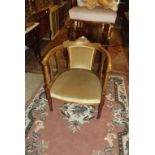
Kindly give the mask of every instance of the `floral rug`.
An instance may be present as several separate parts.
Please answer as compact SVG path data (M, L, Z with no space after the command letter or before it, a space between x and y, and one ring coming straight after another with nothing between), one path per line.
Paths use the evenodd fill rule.
M99 120L95 118L97 113L97 109L93 106L83 106L81 105L68 103L64 104L59 102L60 101L53 100L54 111L52 112L49 111L48 104L43 87L42 86L36 95L35 95L33 100L29 104L26 108L25 120L26 122L25 128L26 142L25 149L26 155L73 155L71 154L78 155L129 155L128 148L129 148L128 131L128 84L125 76L116 74L110 74L109 81L106 96L105 104L103 108L101 117Z
M61 111L64 115L64 119L68 120L69 126L69 127L73 132L77 132L83 124L88 123L89 123L89 121L95 117L95 114L96 110L94 106L83 105L67 103L66 104L65 103L63 107L62 105Z

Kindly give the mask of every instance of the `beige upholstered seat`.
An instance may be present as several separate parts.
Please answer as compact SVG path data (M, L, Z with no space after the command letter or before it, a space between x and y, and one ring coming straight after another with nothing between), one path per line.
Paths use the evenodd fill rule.
M84 37L81 37L74 41L66 41L62 44L48 51L42 61L44 72L45 85L46 95L49 101L50 110L53 110L52 105L52 98L71 103L78 103L84 105L98 105L98 114L97 118L100 118L101 112L103 105L103 98L102 94L105 93L109 72L111 69L111 59L109 53L98 43L92 43ZM53 57L57 57L58 53L62 52L67 51L69 57L68 68L64 71L60 73L59 72L55 75L53 75L51 65L52 61L51 61ZM100 62L99 72L95 74L92 69L93 64L95 55L98 52L100 52L102 58ZM59 71L58 61L61 61L56 58L57 66Z
M88 70L80 69L71 69L59 75L53 84L50 91L51 97L62 100L68 102L72 102L82 104L89 104L87 105L95 104L99 104L101 101L101 94L102 90L101 88L101 84L98 77L95 74Z
M85 7L74 7L69 10L69 13L70 19L74 20L89 21L93 22L106 23L113 23L114 25L117 15L118 14L114 11L110 9L103 9L103 7L99 6L96 7L92 9L89 9Z

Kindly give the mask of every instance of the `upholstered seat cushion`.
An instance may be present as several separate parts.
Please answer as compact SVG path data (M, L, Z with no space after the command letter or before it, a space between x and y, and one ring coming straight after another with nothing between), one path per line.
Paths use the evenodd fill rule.
M116 17L117 17L117 13L114 11L110 9L104 9L103 7L99 6L96 7L92 9L89 9L85 7L74 7L69 10L69 13L70 19L78 20L87 21L95 22L106 23L115 23Z
M57 99L59 99L63 101L90 105L95 104L99 104L101 101L101 85L98 77L92 72L88 70L80 69L71 69L69 70L64 72L58 76L54 82L50 91L51 97Z

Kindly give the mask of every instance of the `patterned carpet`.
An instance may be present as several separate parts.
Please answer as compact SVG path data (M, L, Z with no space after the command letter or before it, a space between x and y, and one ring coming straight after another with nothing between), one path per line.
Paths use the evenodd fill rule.
M26 155L33 155L31 154L40 155L81 155L128 155L129 142L128 137L128 81L125 75L116 73L112 73L109 78L108 87L106 94L105 104L103 108L101 117L98 121L96 118L97 108L92 106L82 106L75 104L64 104L61 102L53 99L53 103L54 111L52 112L49 111L48 104L43 87L39 89L37 94L35 95L33 99L26 108L26 126Z

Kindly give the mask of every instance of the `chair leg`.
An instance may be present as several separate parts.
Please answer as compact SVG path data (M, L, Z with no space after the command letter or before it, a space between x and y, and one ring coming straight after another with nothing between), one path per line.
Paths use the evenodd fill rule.
M101 102L98 106L98 110L97 119L100 119L102 111L102 110L104 103L104 97L103 95Z
M70 25L67 25L67 31L68 29L67 34L67 35L70 41L71 37L71 31L72 27L71 29L72 26L70 22Z
M67 25L67 31L68 29L67 35L70 41L71 39L72 41L72 35L73 31L72 33L73 29L73 21L71 19L69 22L69 25Z
M50 112L51 111L53 111L52 101L52 97L51 99L48 88L46 88L46 95L49 105Z
M109 24L104 24L102 27L103 31L102 29L102 39L103 45L106 45L106 48L108 44L109 46L108 34L109 28Z
M112 39L111 38L112 33L114 25L113 27L113 25L109 25L108 36L108 40Z
M49 107L50 111L53 111L52 99L50 99L52 98L48 99L49 103Z

